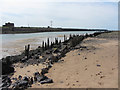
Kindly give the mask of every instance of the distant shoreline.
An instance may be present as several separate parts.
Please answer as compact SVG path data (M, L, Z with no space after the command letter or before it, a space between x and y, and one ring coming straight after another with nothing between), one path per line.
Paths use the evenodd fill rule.
M80 29L66 28L53 28L49 27L51 28L47 28L33 27L2 27L2 32L1 30L0 34L16 34L29 33L33 33L46 32L58 32L71 31L109 31L106 29Z

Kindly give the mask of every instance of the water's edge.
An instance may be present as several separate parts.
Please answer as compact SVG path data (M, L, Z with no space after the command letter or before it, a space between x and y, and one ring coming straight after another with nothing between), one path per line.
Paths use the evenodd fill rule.
M58 37L59 40L63 41L63 37L65 34L68 38L70 34L73 35L73 34L77 35L75 34L83 35L87 33L90 34L94 33L96 31L68 31L66 32L49 32L35 33L19 34L0 34L0 42L1 40L0 48L1 54L0 58L7 57L5 56L17 55L21 53L24 49L24 46L28 44L32 45L31 46L31 49L34 49L38 47L39 46L41 46L42 41L46 41L48 37L50 40L50 42L53 42L55 37Z

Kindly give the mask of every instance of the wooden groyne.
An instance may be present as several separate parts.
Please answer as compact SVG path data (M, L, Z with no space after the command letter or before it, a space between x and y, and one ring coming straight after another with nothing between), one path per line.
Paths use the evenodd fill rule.
M105 32L95 32L97 33L82 35L70 35L68 40L64 34L64 41L62 42L57 39L56 37L54 42L50 42L48 37L47 42L43 41L42 46L38 46L38 48L34 50L28 50L30 49L30 45L25 46L25 49L23 53L19 55L11 56L7 56L6 58L2 58L2 75L9 75L10 73L14 73L14 69L13 64L18 62L21 63L29 65L32 65L42 63L46 63L46 67L44 68L42 68L41 72L35 72L33 76L34 77L29 77L29 79L26 75L21 81L21 79L22 76L17 77L20 78L20 79L16 81L14 85L10 84L12 83L10 78L7 77L7 76L3 78L3 85L1 85L5 88L13 87L15 89L22 89L22 90L28 87L34 83L32 82L40 82L42 84L49 83L53 83L54 81L44 75L49 72L47 71L52 67L54 63L59 62L61 58L65 56L66 53L72 50L77 49L84 48L86 47L81 47L79 44L86 38L91 37L95 37L100 34L103 33L107 33ZM43 58L40 58L41 57Z

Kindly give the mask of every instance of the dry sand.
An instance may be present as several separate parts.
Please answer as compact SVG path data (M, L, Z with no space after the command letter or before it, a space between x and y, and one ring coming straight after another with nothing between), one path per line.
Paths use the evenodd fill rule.
M79 49L68 52L64 58L61 59L65 60L63 62L55 63L53 66L46 75L47 76L52 79L53 79L54 83L50 84L45 84L41 85L40 83L36 83L32 85L32 88L117 88L118 86L118 42L117 40L113 40L97 38L88 38L84 40L81 45L83 46L87 46L88 48L83 49ZM41 68L43 67L40 63L40 65L37 66L37 65L32 66L32 65L27 66L21 69L19 66L15 68L16 71L13 77L18 77L18 75L20 75L25 76L23 75L29 76L33 76L33 73L37 71L41 72Z
M38 84L33 84L32 88L117 88L118 86L118 41L116 40L110 40L94 38L88 38L81 44L84 46L88 46L88 50L75 50L70 52L66 54L66 57L62 58L65 61L63 62L54 64L52 68L50 69L48 74L45 74L49 77L53 79L54 83L52 84L46 84L42 85ZM95 47L96 49L93 48ZM101 66L96 66L99 65ZM81 55L78 55L79 54Z

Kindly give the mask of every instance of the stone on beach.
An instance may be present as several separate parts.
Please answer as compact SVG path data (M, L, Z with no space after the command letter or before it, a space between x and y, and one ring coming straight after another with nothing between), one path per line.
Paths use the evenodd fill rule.
M49 79L46 79L40 82L42 84L49 83L53 83L53 80L48 78Z

